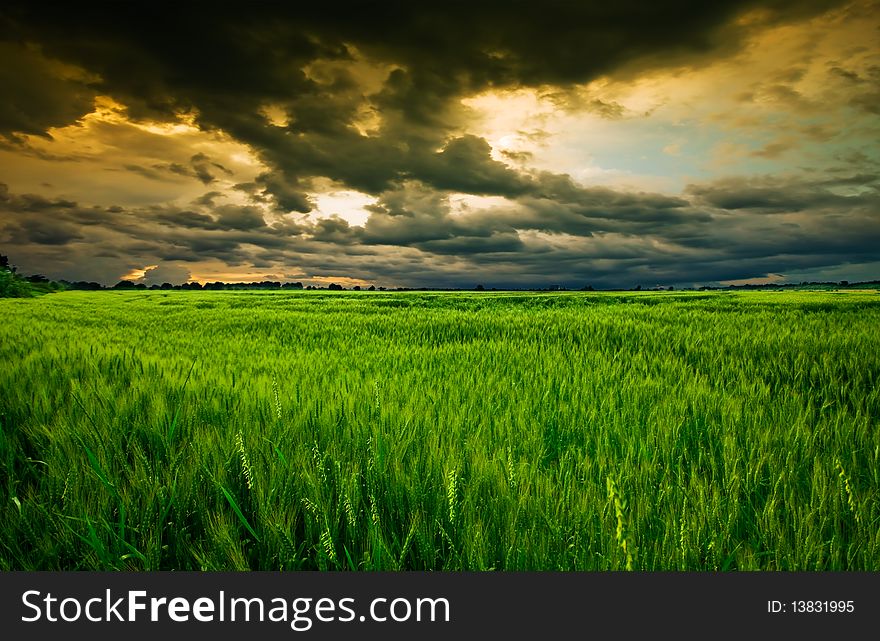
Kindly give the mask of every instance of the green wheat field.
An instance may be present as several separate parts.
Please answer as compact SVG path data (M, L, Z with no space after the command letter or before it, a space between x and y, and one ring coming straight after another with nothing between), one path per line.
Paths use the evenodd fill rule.
M420 293L416 292L69 292L0 303L0 570L241 570L880 570L880 294L870 291L825 292Z

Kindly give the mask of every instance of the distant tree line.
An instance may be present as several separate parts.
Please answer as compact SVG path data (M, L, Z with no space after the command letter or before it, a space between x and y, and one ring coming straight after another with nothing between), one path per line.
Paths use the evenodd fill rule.
M167 282L160 284L147 284L123 279L109 288L97 282L85 281L52 280L40 274L21 276L15 266L10 265L8 257L0 254L0 297L26 297L66 290L83 290L87 291L110 290L313 290L344 291L345 287L337 283L330 283L325 287L305 285L301 282L284 282L267 280L255 282L238 282L230 283L219 281L202 283L190 282L175 285ZM838 282L816 282L755 284L688 287L682 291L694 291L752 289L770 290L783 289L825 289L847 287L852 288L880 286L880 280L853 283L843 280ZM570 291L565 285L551 285L546 287L486 288L482 283L473 287L473 291L515 291L560 292ZM390 291L462 291L462 288L421 287L417 288L396 287ZM350 291L388 291L386 287L353 285ZM657 285L644 291L673 291L674 287ZM628 289L607 289L604 291L642 291L641 284ZM592 285L581 286L579 291L596 291Z
M365 287L358 285L348 288L336 283L331 283L326 286L305 285L301 282L288 282L270 281L225 283L221 281L201 283L192 282L176 285L169 283L147 285L127 280L120 281L111 287L105 287L98 283L81 281L71 282L63 280L59 282L67 289L95 290L282 290L379 291L466 291L466 288L446 287L403 287L389 288L372 285ZM682 287L680 291L713 291L745 289L752 290L815 288L849 288L880 286L880 281L869 281L853 283L844 280L837 282L809 282L777 284L756 284ZM628 288L595 288L589 284L573 290L563 285L552 285L545 287L489 287L479 284L471 289L478 292L489 291L529 291L533 292L604 291L675 291L676 287L659 285L643 288L642 284Z
M81 289L144 290L315 290L322 289L343 291L344 287L335 283L331 283L326 287L317 287L313 285L304 286L302 282L261 281L257 282L239 282L229 283L221 281L207 282L203 284L196 282L188 282L183 284L173 285L167 282L160 284L147 285L123 279L108 289L97 283L80 281L67 283L69 289ZM381 290L386 291L385 287L376 288L373 284L364 290L371 291ZM351 290L362 291L361 286L355 285Z
M10 265L8 257L0 254L0 298L24 298L60 290L65 288L62 284L51 280L42 275L21 276L15 266Z

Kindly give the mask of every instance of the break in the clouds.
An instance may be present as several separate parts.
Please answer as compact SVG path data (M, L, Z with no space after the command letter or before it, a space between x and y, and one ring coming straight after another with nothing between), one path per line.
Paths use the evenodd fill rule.
M125 277L152 282L273 279L417 286L674 285L880 277L880 159L877 152L880 57L876 42L880 19L877 2L791 1L633 2L348 3L327 8L275 5L103 5L54 8L6 5L0 12L0 183L0 247L26 272L111 283Z

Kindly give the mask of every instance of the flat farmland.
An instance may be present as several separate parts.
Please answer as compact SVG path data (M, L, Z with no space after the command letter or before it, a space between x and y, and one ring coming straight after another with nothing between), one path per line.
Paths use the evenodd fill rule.
M535 293L501 292L68 292L0 304L0 569L238 570L249 569L401 570L880 570L880 295L869 291Z

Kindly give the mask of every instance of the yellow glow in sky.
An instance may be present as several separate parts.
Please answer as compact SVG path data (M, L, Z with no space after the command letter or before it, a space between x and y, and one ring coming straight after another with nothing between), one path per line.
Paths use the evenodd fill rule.
M127 273L122 276L120 280L127 280L136 281L144 277L146 273L146 271L158 267L158 263L153 265L147 265L141 269L134 269Z
M351 190L336 190L322 193L313 193L309 195L316 207L312 214L319 218L326 218L336 215L345 220L351 225L363 225L371 213L363 208L375 202L375 198L363 193Z

